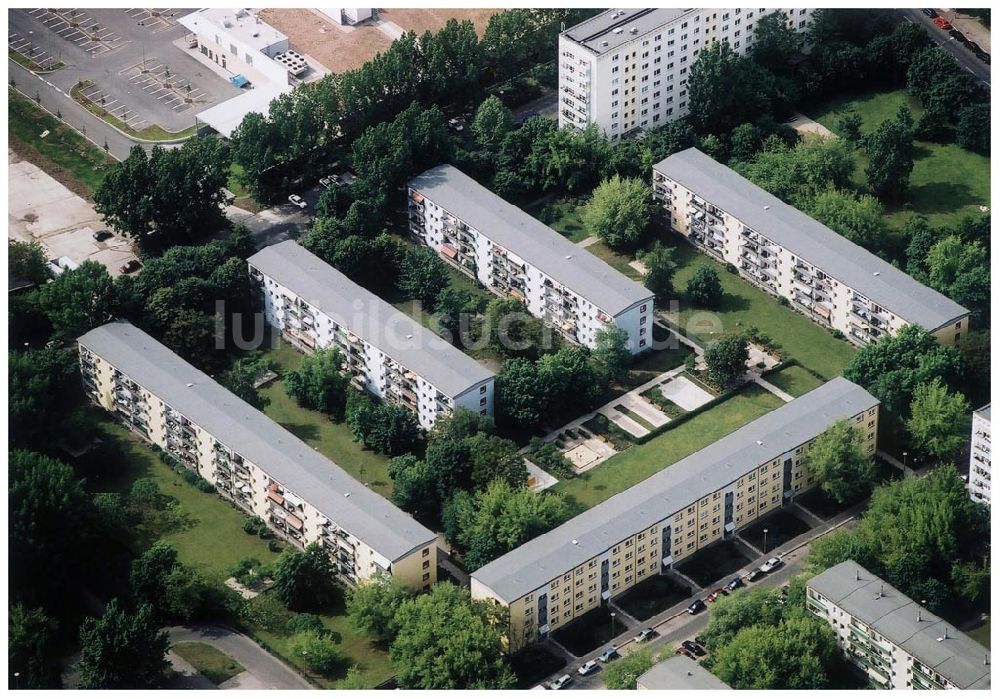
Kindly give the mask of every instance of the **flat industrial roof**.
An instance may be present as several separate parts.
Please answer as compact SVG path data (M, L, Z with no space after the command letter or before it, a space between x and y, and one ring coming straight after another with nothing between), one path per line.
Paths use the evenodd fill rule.
M789 205L695 148L690 148L670 156L654 166L655 170L684 186L695 194L740 220L759 233L908 322L934 331L967 316L969 311L940 293L918 282L900 270L797 209Z
M289 240L265 248L248 258L249 264L291 291L351 332L382 351L394 360L420 376L450 397L456 397L494 377L494 373L436 334L361 286L294 241Z
M732 688L694 660L684 655L675 655L655 665L645 673L639 676L636 684L643 689L652 690L727 690Z
M196 115L196 120L208 125L228 140L234 131L248 114L253 113L268 114L271 102L282 94L293 89L288 85L282 85L271 83L266 83L247 90L247 91L201 112Z
M584 21L564 31L562 35L596 54L611 52L627 42L644 35L692 11L692 8L646 8L644 9L610 9Z
M653 293L517 207L507 202L451 165L441 165L426 171L409 182L410 187L480 232L492 241L510 251L610 315L615 316L641 302L651 300Z
M436 535L384 498L365 487L334 463L262 413L240 399L141 330L123 320L96 328L79 338L79 343L107 361L171 407L248 460L390 561L395 561L435 540Z
M989 650L920 605L854 561L848 560L830 568L811 579L807 585L874 630L961 689L985 689L990 687Z
M193 33L208 36L217 30L230 34L252 48L262 51L276 43L288 40L287 36L262 20L250 10L241 8L203 8L178 18L177 22Z
M622 492L602 502L553 530L532 540L474 572L472 576L509 603L607 550L627 538L666 519L693 502L737 480L766 462L814 438L835 422L878 405L879 401L862 388L840 376L761 417Z

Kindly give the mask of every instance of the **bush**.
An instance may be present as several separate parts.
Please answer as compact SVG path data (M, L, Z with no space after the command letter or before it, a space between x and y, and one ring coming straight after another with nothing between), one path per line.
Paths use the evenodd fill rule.
M297 634L290 639L289 646L290 653L296 658L300 658L309 670L324 675L329 675L335 672L344 659L341 653L333 641L315 631L304 631Z
M299 613L288 620L285 626L286 630L289 634L296 634L304 632L314 632L318 634L325 634L325 628L319 616L311 613Z
M203 478L199 477L195 484L199 491L206 493L215 493L216 491L215 485Z
M551 442L543 442L539 437L533 437L529 446L529 453L531 460L543 469L560 478L569 478L575 475L570 460L560 451L558 446Z
M239 612L240 619L246 624L268 631L276 632L282 628L287 611L280 601L272 595L265 593L244 602Z
M260 517L252 516L245 519L243 527L244 532L251 535L259 535L260 532L267 529L266 525Z
M198 482L201 478L199 474L192 470L188 469L184 469L181 473L182 477L184 481L191 485L196 486Z
M268 549L270 552L279 553L283 551L283 546L278 542L272 538L268 543ZM261 538L265 538L262 533ZM270 533L268 530L268 536Z

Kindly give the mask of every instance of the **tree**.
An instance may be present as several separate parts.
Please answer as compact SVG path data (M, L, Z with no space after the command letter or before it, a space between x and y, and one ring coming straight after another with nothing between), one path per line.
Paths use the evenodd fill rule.
M36 285L41 285L51 277L46 251L38 241L24 242L13 240L8 240L8 277L10 281L19 280L26 281Z
M764 137L760 128L752 123L744 123L735 127L731 132L729 137L730 149L730 161L735 162L749 162L762 146Z
M691 303L699 307L713 309L718 307L724 295L724 291L718 274L712 266L702 265L695 272L687 284L685 291L685 295Z
M67 418L74 406L72 402L65 399L79 384L79 360L76 352L53 347L8 353L8 414L10 434L10 446L28 447L41 444L51 436L53 430ZM38 415L45 415L45 420L39 420Z
M850 143L855 146L859 145L862 140L861 128L863 124L863 119L856 111L850 111L840 116L838 119L837 129L840 135Z
M610 381L620 381L627 376L632 357L628 332L616 325L611 324L595 333L595 346L592 351L592 358L603 375Z
M450 285L445 265L434 251L425 247L410 247L405 252L400 263L400 270L397 284L400 291L408 297L419 300L426 309L431 309L442 291Z
M785 615L779 590L772 588L755 587L735 591L732 595L718 598L711 610L708 625L701 634L705 648L714 653L729 644L741 629L755 626L776 627Z
M57 339L65 341L75 339L90 330L111 320L115 313L116 305L116 296L112 279L103 265L92 260L87 260L75 269L67 270L41 289L40 303L53 326L53 334Z
M704 134L723 134L729 132L741 122L756 120L759 116L772 112L775 77L753 59L740 57L727 42L719 42L701 50L695 63L691 68L688 83L690 121Z
M958 143L964 148L983 155L990 155L990 109L988 104L971 104L961 109L958 113L958 121L956 127Z
M455 288L449 285L440 291L434 305L435 317L439 328L438 332L453 345L469 339L462 334L471 330L469 320L478 314L481 309L480 299L474 296L467 290Z
M9 608L8 627L8 659L9 687L25 689L61 689L60 667L57 659L59 654L55 643L58 624L41 608L30 609L21 604L14 604ZM18 673L19 677L15 678L13 673Z
M511 112L496 95L492 95L481 103L477 109L471 125L471 129L478 145L482 148L492 152L498 151L507 133L511 130L513 123L513 117Z
M289 653L297 658L301 658L308 669L326 677L332 675L344 661L344 657L334 642L327 635L314 630L307 630L294 634L289 641Z
M268 398L260 394L255 385L258 377L269 368L259 360L247 358L241 358L236 360L230 368L222 376L220 382L230 391L242 400L259 410L263 410L270 402Z
M512 358L503 362L495 381L495 397L499 419L512 426L520 428L532 426L538 423L543 413L545 396L544 389L538 368L534 362L523 358Z
M860 431L846 420L840 420L832 425L818 437L808 449L805 456L806 465L812 469L820 481L822 489L838 503L854 503L869 493L876 483L877 474L874 462L867 454Z
M404 602L397 613L395 622L399 630L389 651L400 687L407 689L512 689L516 680L504 652L503 636L508 626L503 610L483 601L470 599L467 592L449 583L437 583L429 593Z
M130 571L129 582L132 593L140 604L146 604L155 609L165 595L167 579L171 572L180 566L177 550L173 545L159 540L132 562Z
M353 624L384 643L390 641L396 636L398 629L395 618L398 610L404 602L414 597L415 592L397 578L381 577L364 582L349 592L346 602L346 610Z
M465 439L465 443L469 457L471 486L476 490L483 489L496 480L502 481L515 488L525 487L528 479L528 473L518 445L511 440L485 433L479 433Z
M548 349L548 342L552 335L541 320L529 314L522 303L510 298L498 298L490 301L486 308L480 332L487 335L489 348L505 356L521 356L535 358Z
M677 265L674 256L674 248L669 248L663 245L660 241L656 241L642 260L647 269L643 284L655 295L657 304L662 307L669 303L674 295L673 280Z
M610 179L606 179L595 189L582 214L582 219L585 226L615 250L634 249L645 237L653 213L653 201L649 194L648 187L640 178L624 178L614 174Z
M966 442L968 438L971 407L965 397L958 392L950 393L938 376L930 382L917 385L910 406L910 417L907 421L906 425L914 447L939 459L945 459L955 454Z
M391 499L394 504L412 515L421 522L433 522L439 517L442 502L435 473L426 462L412 455L403 455L391 459L388 465L388 471L393 483L393 489Z
M787 74L791 72L791 61L799 51L801 43L801 38L794 28L790 27L783 12L774 11L761 17L757 22L754 31L754 36L752 57L756 62L777 75Z
M143 239L152 229L153 203L152 198L155 182L150 166L147 152L140 144L132 146L126 159L108 169L94 195L95 209L109 226L122 233L136 239Z
M491 417L463 407L456 407L451 413L440 417L436 420L431 434L432 438L447 438L462 440L481 434L491 435L496 432L496 427Z
M749 353L747 339L742 335L729 335L718 340L705 351L704 356L709 379L722 390L728 390L736 387L742 382L747 370L746 364L749 358Z
M828 687L840 655L835 635L828 625L811 615L799 614L783 620L775 627L757 625L743 628L736 633L732 640L714 653L711 660L711 671L734 689L820 689Z
M344 419L350 380L350 376L341 369L345 361L340 351L332 347L318 350L304 357L298 369L285 372L284 379L286 392L302 406L328 414L337 423Z
M967 243L954 233L941 238L930 247L925 261L930 284L937 289L945 291L957 280L961 273L980 265L989 258L979 242Z
M864 144L868 162L865 172L869 188L876 197L893 202L899 202L907 187L914 164L912 126L912 117L908 108L902 104L895 119L884 121L875 131L866 136Z
M568 515L568 508L561 496L537 493L496 480L484 489L473 494L461 490L445 505L442 517L447 538L464 551L463 564L469 570L475 570L513 549L560 524Z
M555 417L571 413L577 414L581 408L592 406L604 391L604 384L585 350L579 347L562 347L555 353L544 355L537 362L539 383L542 388L547 416Z
M85 619L80 630L82 654L78 667L80 674L79 687L83 689L144 689L157 687L164 677L169 665L165 657L168 647L167 634L160 631L152 608L147 605L140 606L133 613L122 608L114 598L108 605L102 617Z
M903 327L893 335L887 335L859 349L845 367L843 373L845 378L862 386L880 400L887 411L898 418L905 420L916 387L920 384L929 382L938 376L947 386L958 387L962 374L961 356L954 347L941 345L931 334L917 326L909 325Z
M604 680L605 687L610 690L623 690L636 689L638 678L654 666L652 652L648 649L638 649L612 663L606 670Z
M372 405L352 415L348 401L347 419L353 435L366 447L374 451L392 456L413 451L420 439L421 431L414 412L400 405L386 404Z
M334 600L336 592L332 582L335 574L334 565L329 554L316 542L308 545L304 551L288 550L281 555L273 567L274 594L289 608L296 611L321 610Z
M800 142L792 147L774 134L765 140L763 149L757 153L753 160L739 168L742 174L756 184L779 198L800 208L806 208L813 197L831 188L849 190L853 188L852 180L855 164L855 157L852 147L843 139L812 139Z
M882 223L883 209L879 201L870 195L863 195L859 197L848 191L831 189L816 196L809 210L812 216L849 240L873 252L880 250L884 245L886 233Z

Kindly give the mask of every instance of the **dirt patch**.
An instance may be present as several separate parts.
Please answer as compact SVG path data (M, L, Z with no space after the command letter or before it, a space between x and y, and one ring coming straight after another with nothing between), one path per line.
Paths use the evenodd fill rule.
M13 162L24 160L33 164L45 172L72 192L92 203L92 191L69 170L59 165L29 144L24 142L8 131L9 139L8 146L16 158ZM28 221L28 217L24 217L27 222L34 222L34 220Z
M384 20L395 23L407 31L412 30L419 35L429 30L435 32L443 27L449 18L455 18L460 22L467 19L472 21L479 36L483 36L490 17L502 10L495 8L451 8L429 9L403 8L387 8L378 10L379 16Z
M340 27L333 20L307 9L272 8L259 11L261 19L288 36L291 44L295 50L308 55L333 72L338 73L357 68L373 58L378 52L386 50L391 43L390 38L373 26L365 25L357 27Z

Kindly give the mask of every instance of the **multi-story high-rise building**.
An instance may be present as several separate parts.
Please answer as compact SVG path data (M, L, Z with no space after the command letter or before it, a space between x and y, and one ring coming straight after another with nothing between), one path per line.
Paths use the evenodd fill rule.
M784 14L790 27L802 33L807 29L814 9L712 8L647 8L643 9L611 9L582 22L561 33L559 37L559 125L582 129L593 123L610 138L659 127L689 113L687 82L700 51L717 41L726 42L741 56L752 49L756 24L763 17L774 12Z
M627 332L629 347L634 354L652 348L653 293L484 187L451 165L440 165L425 172L409 182L409 209L410 231L414 239L433 248L445 259L498 295L521 301L529 313L543 320L566 337L585 346L594 348L597 332L613 323Z
M491 600L510 609L509 647L515 650L562 626L709 545L727 538L818 484L816 476L808 464L807 451L814 440L837 421L847 420L859 430L867 456L875 456L879 401L862 388L840 377L773 411L497 559L472 573L471 588L473 598Z
M416 412L421 426L429 430L437 418L461 407L485 415L493 415L494 373L422 325L359 285L292 240L266 247L248 259L250 274L263 291L265 316L269 324L281 330L283 336L305 351L333 347L338 348L345 356L345 367L353 375L355 385L384 400L405 406Z
M987 649L853 561L849 559L812 578L807 584L806 605L811 612L830 625L848 659L864 671L873 682L885 689L990 689L990 653Z
M990 404L973 412L969 478L969 490L972 498L987 505L991 505L991 437Z
M126 322L112 322L86 333L78 341L84 390L89 399L113 414L129 428L214 484L218 492L248 513L260 517L282 538L299 549L316 541L328 550L341 579L352 585L379 575L391 575L420 590L436 581L436 535L346 473L339 466L189 364L142 331Z
M743 277L770 294L787 299L791 306L821 325L841 332L854 344L867 344L910 323L924 328L945 344L956 344L970 324L968 310L774 196L693 147L664 159L653 167L653 188L663 222L713 259L733 265Z

